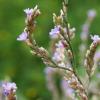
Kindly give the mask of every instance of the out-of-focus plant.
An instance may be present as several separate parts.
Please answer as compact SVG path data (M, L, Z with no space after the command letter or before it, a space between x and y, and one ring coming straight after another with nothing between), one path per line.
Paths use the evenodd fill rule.
M71 42L75 35L75 28L71 28L70 24L69 24L67 15L68 13L68 2L69 1L65 0L63 2L63 7L60 11L60 15L58 16L55 14L53 14L53 17L54 27L49 34L52 41L51 52L50 54L45 48L39 46L36 41L34 37L34 30L36 26L36 18L41 14L40 11L36 5L34 9L25 9L24 11L26 14L26 19L25 21L26 25L24 31L19 36L17 39L19 41L23 41L30 47L31 51L32 54L37 56L41 58L42 59L44 64L47 66L46 72L49 89L52 93L54 98L52 99L57 100L59 100L68 98L70 100L74 100L78 99L85 100L90 100L89 95L92 93L93 96L95 94L88 89L89 85L85 86L85 84L83 84L87 82L87 79L84 83L77 72L78 69L77 66L81 66L75 63L75 57L72 45L72 42ZM84 58L82 55L82 60L79 61L84 61L84 65L83 65L89 78L88 79L89 83L91 82L91 78L94 73L95 70L98 62L100 59L98 60L94 60L94 55L96 58L96 50L98 46L100 43L100 37L97 35L93 35L95 36L91 36L92 41L93 41L90 46L86 52L85 60L83 60ZM95 16L95 11L89 11L87 20L83 27L83 31L81 35L81 38L84 43L86 41L88 36L89 30L88 30L92 21ZM53 79L52 81L53 75L52 77L53 73L58 73L60 74L62 78L61 85L64 97L60 98L59 97L59 96L56 85L55 84ZM81 49L83 50L82 46ZM50 68L48 68L48 67L52 67ZM54 68L56 69L52 69L52 68Z
M2 91L1 96L1 100L3 100L2 94L3 95L6 97L6 100L16 100L17 98L16 97L16 93L17 87L15 83L7 82L3 82L2 85Z

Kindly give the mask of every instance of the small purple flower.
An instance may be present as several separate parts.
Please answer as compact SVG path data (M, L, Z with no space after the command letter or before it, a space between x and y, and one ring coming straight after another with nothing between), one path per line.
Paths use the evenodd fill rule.
M63 45L62 41L60 41L56 44L56 48L52 58L53 60L59 62L60 61L64 61L65 57L64 53L65 49L64 45Z
M95 55L94 56L94 61L97 63L100 59L100 51L96 51Z
M65 57L64 53L64 49L60 48L57 48L53 55L52 59L55 61L59 62L60 61L64 61Z
M93 19L96 15L96 11L92 9L93 10L89 10L88 13L88 17Z
M33 9L30 9L28 8L23 11L28 15L26 16L31 16L33 13Z
M82 26L82 31L86 33L88 33L89 29L89 25L87 23Z
M19 41L23 41L27 40L28 35L27 32L22 32L22 35L21 33L17 39Z
M82 27L81 39L84 41L86 41L88 39L89 29L89 24L87 23L85 23Z
M59 41L56 45L57 48L64 48L64 46L62 42L63 41Z
M64 93L65 93L66 97L74 98L74 95L73 97L74 90L73 89L69 87L69 85L67 81L63 79L61 82L61 86Z
M53 30L52 28L51 31L49 34L51 38L57 38L59 33L60 33L59 28L59 26L55 26Z
M14 93L16 92L17 87L15 83L6 82L8 83L4 83L2 84L3 92L4 95L7 96L9 95L11 91Z
M93 41L93 43L100 43L100 37L97 35L93 35L95 36L91 36L91 38Z
M54 69L50 67L46 67L44 71L46 74L52 74L54 70Z
M52 58L53 60L58 62L62 60L60 56L62 55L58 52L55 52Z

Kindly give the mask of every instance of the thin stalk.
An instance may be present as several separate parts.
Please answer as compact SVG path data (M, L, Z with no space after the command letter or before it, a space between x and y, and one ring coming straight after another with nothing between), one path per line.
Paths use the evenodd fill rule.
M67 33L68 37L67 39L65 35L64 38L67 42L68 42L70 50L71 50L73 58L71 62L73 67L73 72L82 86L84 87L83 83L82 82L78 76L75 68L76 68L76 66L74 54L73 49L70 42L71 40L70 39L70 35L68 26L68 22L66 18L67 18L67 16L66 12L65 12L64 11L64 16L63 16L65 23L64 23L67 29ZM68 6L68 0L67 1L65 0L64 1L64 5L66 8L66 10L67 12ZM87 94L84 88L84 91L87 97Z

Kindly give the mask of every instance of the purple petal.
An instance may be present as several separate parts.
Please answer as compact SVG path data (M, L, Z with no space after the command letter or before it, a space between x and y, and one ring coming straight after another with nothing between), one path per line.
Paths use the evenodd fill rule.
M27 36L27 32L23 32L22 35L21 33L17 39L19 41L23 41L27 40L28 34Z
M57 38L60 31L59 30L59 26L55 26L55 28L50 30L52 31L49 33L49 34L51 38Z

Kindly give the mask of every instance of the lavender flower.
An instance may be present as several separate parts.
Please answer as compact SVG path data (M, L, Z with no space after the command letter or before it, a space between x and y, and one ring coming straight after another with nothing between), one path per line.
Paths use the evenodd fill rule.
M47 66L44 71L46 74L50 74L53 73L54 69L55 68L52 68L48 66Z
M84 23L86 24L83 24L82 28L81 37L82 40L85 41L88 39L89 29L90 25L88 23Z
M30 9L28 8L23 11L28 15L26 16L31 16L33 13L33 9Z
M27 32L22 32L22 35L21 33L17 39L19 41L23 41L27 40L28 35Z
M50 91L54 91L55 87L54 80L53 79L53 75L56 71L56 69L50 67L46 67L45 69L46 79L47 83L47 87Z
M64 61L65 57L64 53L64 49L60 48L56 48L56 50L53 55L52 59L55 61L60 62L60 61Z
M50 34L49 32L50 37L55 39L56 37L57 39L59 32L60 34L59 27L60 26L55 26L53 30L52 28Z
M95 64L98 64L100 60L100 50L99 50L95 52L94 59Z
M64 48L64 46L62 42L63 41L59 41L56 45L56 47L60 48Z
M27 16L27 20L25 21L30 20L31 20L32 15L34 11L35 10L31 9L28 8L23 11L25 12Z
M60 62L58 61L62 61L63 58L64 60L64 55L60 53L60 50L57 50L57 52L55 52L52 59L55 61Z
M2 87L3 89L3 94L6 96L10 95L11 92L15 93L17 88L16 84L14 83L6 82L8 83L3 83Z
M95 36L91 36L91 38L93 41L93 43L100 43L100 37L97 35L93 35Z
M96 11L94 10L89 10L88 13L88 17L92 19L96 16Z
M69 97L71 99L75 99L73 95L74 91L72 88L70 88L67 81L63 79L61 82L61 86L65 96L68 98Z
M54 61L61 62L59 61L64 61L65 57L64 53L65 51L64 45L63 45L62 41L60 41L56 44L56 48L52 58Z
M30 8L32 9L28 8L23 11L25 12L27 16L26 20L27 22L27 20L30 21L33 19L39 15L40 15L40 10L39 10L37 5L33 8L35 9ZM34 18L33 18L33 17L34 17Z

